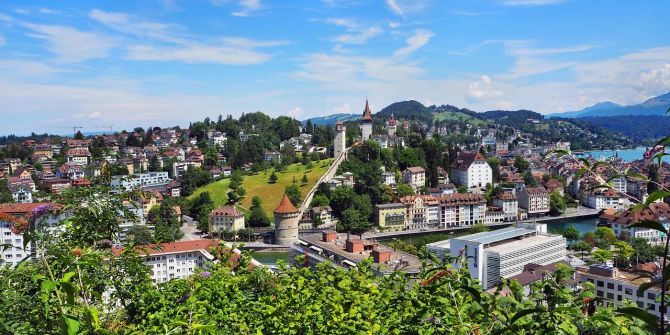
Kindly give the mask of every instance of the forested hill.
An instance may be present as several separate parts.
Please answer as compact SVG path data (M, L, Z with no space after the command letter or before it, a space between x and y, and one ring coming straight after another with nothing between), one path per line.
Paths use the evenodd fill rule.
M536 112L525 110L510 111L504 110L495 110L489 111L479 114L485 118L491 120L500 121L504 121L506 120L513 123L517 123L519 122L523 123L530 119L540 120L544 119L544 116Z
M638 115L634 116L618 116L584 117L576 119L593 126L604 128L626 135L638 141L642 141L655 140L667 135L667 132L670 127L670 117L657 115Z
M393 114L398 119L404 119L414 121L419 121L426 124L431 124L433 119L432 110L419 102L412 100L408 101L396 102L386 107L373 116L377 119L387 120Z

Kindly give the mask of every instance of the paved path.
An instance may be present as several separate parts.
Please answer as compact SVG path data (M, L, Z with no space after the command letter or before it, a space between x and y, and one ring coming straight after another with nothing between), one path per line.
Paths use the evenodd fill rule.
M199 235L199 231L197 229L197 222L187 215L182 215L182 225L180 229L184 235L180 241L198 240L203 239L203 236Z

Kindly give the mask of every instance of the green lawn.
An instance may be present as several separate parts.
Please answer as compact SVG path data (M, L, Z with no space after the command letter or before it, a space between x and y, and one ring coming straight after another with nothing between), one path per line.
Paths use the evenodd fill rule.
M193 194L188 197L189 200L196 198L200 193L205 192L209 192L210 196L217 207L223 205L227 202L227 194L230 182L229 178L225 178L206 185L199 188L194 191Z
M246 190L246 194L241 204L238 208L246 212L251 205L251 200L256 194L262 199L262 206L268 216L272 219L272 213L281 200L286 186L291 184L294 177L304 196L316 182L326 171L332 162L332 158L314 163L312 170L307 170L304 165L299 163L288 166L285 171L276 173L278 179L276 183L270 185L268 182L269 176L272 174L273 168L253 175L245 175L243 180L242 187ZM215 206L225 205L227 201L227 195L230 179L226 178L206 185L199 188L191 195L187 198L193 199L203 192L209 192ZM302 175L306 173L309 181L306 186L301 186ZM300 204L295 204L297 208Z
M447 111L443 112L437 112L433 113L434 121L443 121L452 120L469 123L475 125L486 123L485 121L478 119L466 114L458 112Z
M251 205L251 200L254 195L258 195L262 201L262 206L266 213L270 216L279 203L284 193L285 187L291 184L294 177L301 190L303 197L327 170L333 159L317 161L311 170L307 170L303 164L294 164L287 167L285 171L276 173L278 179L276 183L270 185L268 182L269 177L272 173L272 169L253 175L245 176L242 185L246 191L246 195L242 202L242 206L249 208ZM301 186L302 175L306 173L309 181L306 186ZM294 204L297 208L300 204Z

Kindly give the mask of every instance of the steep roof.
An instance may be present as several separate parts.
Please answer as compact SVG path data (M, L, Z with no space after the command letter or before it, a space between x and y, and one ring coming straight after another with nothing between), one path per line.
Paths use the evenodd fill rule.
M243 214L234 207L232 206L222 206L212 210L212 211L210 215L223 216L233 216L235 217L243 215Z
M547 190L543 187L539 186L540 187L531 187L525 188L525 191L530 195L544 195L548 194Z
M631 209L627 210L620 215L614 222L624 225L628 225L642 221L651 221L670 220L670 205L666 203L652 203L649 207L645 208L638 212Z
M366 100L366 103L364 111L362 116L362 120L365 121L372 121L372 117L371 110L370 111L368 100Z
M475 161L485 161L484 156L479 152L459 152L457 159L450 166L455 169L465 170L469 168L471 164Z
M285 213L297 213L298 209L293 205L291 201L285 193L278 207L274 210L274 213L280 213L278 214Z
M419 166L412 166L414 167L409 167L404 171L408 171L412 173L425 173L426 170L423 167Z

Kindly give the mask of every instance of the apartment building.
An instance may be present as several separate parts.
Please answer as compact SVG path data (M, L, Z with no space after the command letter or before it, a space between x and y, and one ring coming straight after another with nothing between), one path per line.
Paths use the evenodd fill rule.
M518 199L516 195L510 192L503 192L497 196L493 200L493 204L496 206L501 208L504 216L504 221L515 221L518 216Z
M422 229L430 227L437 227L439 223L440 203L437 197L427 195L409 195L399 199L401 203L405 205L406 209L406 229Z
M544 187L524 187L519 191L518 198L518 206L526 210L529 216L534 215L542 215L548 213L550 209L549 200L549 194Z
M403 181L410 186L415 189L425 186L426 182L425 175L426 170L422 167L418 166L413 166L415 167L410 167L406 168L403 172Z
M670 205L667 203L653 203L647 208L642 209L639 213L635 213L631 208L618 215L615 214L610 220L611 227L618 239L627 240L635 238L641 238L646 240L649 244L653 245L664 244L667 237L667 235L656 230L640 227L631 227L635 222L646 221L655 221L661 223L667 230L670 226Z
M467 194L455 193L439 197L440 207L440 219L439 226L442 228L464 226L470 226L476 224L483 224L485 219L486 207L486 200L484 196L480 194Z
M169 183L170 179L167 172L149 172L147 173L143 173L125 176L113 176L111 182L111 189L118 191L128 191L144 187L162 186Z
M15 204L0 204L0 217L4 217L0 221L0 244L4 244L8 246L0 251L0 267L4 264L16 265L23 259L34 253L34 247L30 244L24 249L23 231L28 228L28 217L36 208L47 205L50 206L56 206L50 203L19 203ZM40 227L50 227L59 223L64 216L47 215L40 218L36 223Z
M401 203L392 203L388 204L379 204L375 205L375 210L374 212L377 225L381 231L400 231L405 228L406 210L405 204Z
M451 164L452 182L470 188L482 188L489 184L493 184L492 174L492 170L485 158L480 152L459 152L456 160Z

